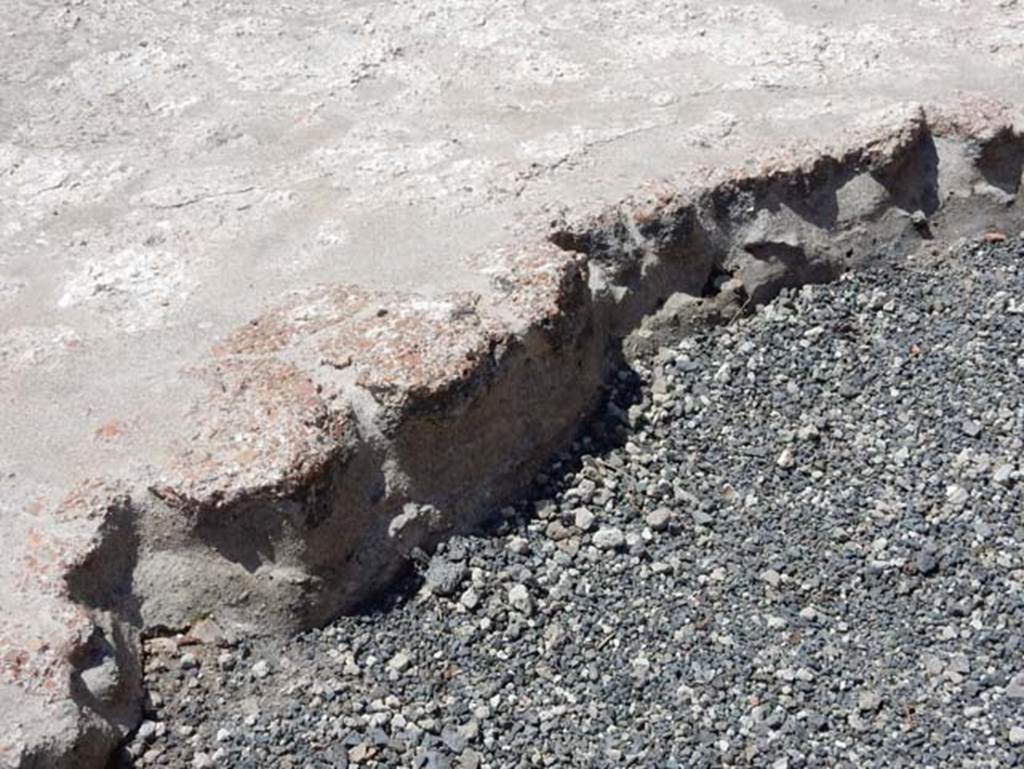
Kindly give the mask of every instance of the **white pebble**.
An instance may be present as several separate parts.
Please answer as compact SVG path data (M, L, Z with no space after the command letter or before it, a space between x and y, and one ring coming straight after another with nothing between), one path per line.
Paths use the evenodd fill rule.
M598 530L593 536L593 544L600 549L609 550L619 548L623 546L625 542L625 537L623 533L620 529L612 527L607 527Z

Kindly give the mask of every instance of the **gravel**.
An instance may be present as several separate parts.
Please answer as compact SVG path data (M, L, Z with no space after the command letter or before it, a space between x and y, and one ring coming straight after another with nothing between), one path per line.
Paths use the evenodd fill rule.
M424 576L425 585L431 592L439 596L450 596L454 594L465 577L466 572L464 564L450 561L443 557L435 556L431 560Z
M851 274L833 285L789 291L748 318L699 333L619 372L607 406L576 445L544 472L535 499L502 511L488 533L449 541L433 555L417 588L398 591L374 610L284 642L234 641L184 646L185 639L154 639L147 644L148 724L125 747L125 766L308 767L789 767L1024 767L1024 499L1021 458L1024 433L1024 247L1013 242L965 245L957 251Z
M625 543L625 536L621 529L614 527L602 527L592 536L592 544L596 547L602 550L609 550L622 547Z
M660 507L646 514L645 519L645 523L652 531L659 532L665 531L668 527L673 517L673 512L668 508L664 507Z

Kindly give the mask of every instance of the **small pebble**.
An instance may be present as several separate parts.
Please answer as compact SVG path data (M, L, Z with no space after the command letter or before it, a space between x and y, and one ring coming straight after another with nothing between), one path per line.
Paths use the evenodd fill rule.
M593 536L593 542L595 546L603 550L610 550L623 547L625 543L625 536L620 529L613 527L605 527L598 530Z

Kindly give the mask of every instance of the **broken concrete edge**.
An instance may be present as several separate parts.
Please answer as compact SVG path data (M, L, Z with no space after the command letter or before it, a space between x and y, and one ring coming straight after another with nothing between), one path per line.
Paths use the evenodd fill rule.
M352 609L397 576L412 551L477 526L488 513L512 500L550 458L567 445L601 396L606 376L623 351L660 344L710 316L728 319L791 286L830 280L870 257L905 255L932 237L948 240L983 228L1021 226L1024 119L999 104L974 100L947 109L910 106L886 113L833 148L794 148L746 169L708 171L697 178L656 184L616 206L547 221L519 246L471 260L494 288L493 295L453 294L439 298L322 285L300 293L219 343L203 368L185 373L209 383L209 396L191 408L168 466L145 468L136 478L85 482L53 513L61 525L45 533L27 523L18 594L2 599L10 621L0 632L0 764L21 767L98 766L141 716L140 634L147 629L184 628L206 617L240 633L290 632ZM45 612L53 621L31 625L17 621L18 611Z

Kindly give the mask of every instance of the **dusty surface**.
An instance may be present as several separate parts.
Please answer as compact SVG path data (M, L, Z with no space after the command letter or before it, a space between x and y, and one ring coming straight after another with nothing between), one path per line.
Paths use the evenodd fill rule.
M1021 654L1024 470L1024 242L967 242L955 249L929 248L897 264L886 258L827 285L793 289L731 324L709 327L633 361L615 376L608 403L546 471L533 496L505 509L484 534L449 539L378 609L281 641L237 641L207 623L191 633L146 642L147 718L122 754L124 768L212 766L235 769L514 769L534 768L751 769L1008 769L1024 763L1024 661Z
M6 4L3 58L3 251L0 261L4 434L0 466L27 495L87 475L161 458L184 406L202 390L180 372L204 356L217 338L276 304L288 290L322 282L415 291L431 298L458 289L485 290L485 284L464 258L507 240L519 221L545 204L617 199L644 181L704 165L736 164L792 139L823 137L874 108L977 90L1011 100L1024 88L1024 10L1015 3L891 2L754 3L417 3L384 7L376 3L294 3L285 11L252 15L236 4Z
M297 4L256 15L231 3L4 3L0 127L0 457L0 534L8 547L0 567L0 688L0 761L99 750L132 718L132 627L190 621L226 603L232 621L254 627L316 622L359 595L355 571L381 581L395 565L361 545L387 539L398 553L429 540L512 488L528 466L563 440L600 381L604 322L624 332L637 322L627 300L634 286L544 243L544 227L565 210L582 217L658 178L662 195L702 180L741 178L746 162L794 145L807 157L854 125L883 126L880 156L835 154L842 176L896 180L883 194L861 184L837 208L859 222L939 210L921 187L928 153L914 111L881 120L873 111L904 101L951 103L976 94L1019 105L1024 87L1024 11L1017 2L640 3L521 3ZM689 244L752 287L777 285L780 276L759 274L807 232L771 218L746 222L744 264L724 244L735 235L719 225L717 240ZM973 156L970 141L953 167L956 188L1002 207L1013 203L1021 180L1018 154ZM606 278L627 297L623 317L593 306L592 287ZM1009 119L997 111L953 131L990 139ZM527 415L507 445L484 429L499 414ZM700 291L713 265L701 263L671 290ZM848 225L836 217L813 223L824 233ZM508 467L493 468L496 447L506 448ZM791 178L821 181L828 168ZM831 262L803 279L834 274Z

